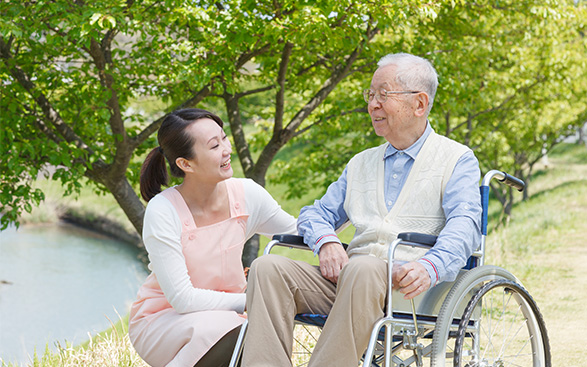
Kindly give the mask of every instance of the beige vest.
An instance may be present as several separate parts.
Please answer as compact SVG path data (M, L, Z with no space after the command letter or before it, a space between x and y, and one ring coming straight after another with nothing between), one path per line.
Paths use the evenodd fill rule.
M359 153L350 160L347 170L347 188L344 207L351 223L357 229L347 251L349 255L367 254L386 259L389 244L396 239L398 234L404 232L415 232L438 235L443 228L446 220L442 206L443 194L447 183L451 177L457 161L469 148L432 131L417 156L406 181L392 209L388 213L384 198L384 154L388 143ZM422 256L426 251L415 251L401 247L394 258L404 260L414 260Z

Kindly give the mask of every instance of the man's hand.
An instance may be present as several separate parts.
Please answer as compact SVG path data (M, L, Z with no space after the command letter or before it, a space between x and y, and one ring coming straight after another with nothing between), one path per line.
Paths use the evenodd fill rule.
M339 242L329 242L322 245L319 252L319 259L321 274L330 281L335 284L337 283L339 274L344 265L348 263L349 259L346 252Z
M403 293L405 299L412 299L420 294L430 288L431 284L430 276L424 266L418 262L412 261L400 266L394 266L392 273L393 283L393 288Z

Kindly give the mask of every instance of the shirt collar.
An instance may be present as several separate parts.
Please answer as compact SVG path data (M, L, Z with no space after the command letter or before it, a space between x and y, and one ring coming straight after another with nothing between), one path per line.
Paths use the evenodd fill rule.
M426 128L424 132L416 142L406 149L402 151L413 159L415 159L422 147L427 138L433 130L431 126L427 120ZM387 159L395 154L399 151L388 142L383 159Z

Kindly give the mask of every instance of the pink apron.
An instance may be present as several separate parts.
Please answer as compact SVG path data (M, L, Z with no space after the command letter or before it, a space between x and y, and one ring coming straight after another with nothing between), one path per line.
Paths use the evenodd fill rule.
M228 310L214 310L180 314L176 312L168 302L161 290L155 274L151 272L138 293L138 298L132 305L129 324L129 335L134 347L142 358L152 366L192 366L226 333L242 324L244 316ZM227 179L226 183L230 208L230 218L224 221L200 228L196 227L192 214L180 193L174 188L169 188L161 193L172 203L178 214L182 224L181 244L191 282L195 288L207 289L226 292L241 293L245 291L246 281L241 261L242 252L245 241L246 225L248 216L245 212L245 200L242 182L236 179Z

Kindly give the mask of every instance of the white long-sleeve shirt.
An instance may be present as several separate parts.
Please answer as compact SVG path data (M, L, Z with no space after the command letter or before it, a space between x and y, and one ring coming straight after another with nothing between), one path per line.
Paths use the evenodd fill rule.
M229 293L196 288L192 284L188 274L185 257L182 251L181 236L182 225L179 215L171 202L162 195L157 195L148 202L144 218L143 240L149 255L149 268L156 276L160 286L168 301L178 313L184 313L215 309L228 310L233 310L239 313L244 312L246 298L244 293ZM249 215L246 224L246 240L258 233L270 237L274 234L296 234L296 219L282 209L279 205L265 189L252 180L248 179L238 179L242 181L245 195L246 211Z

